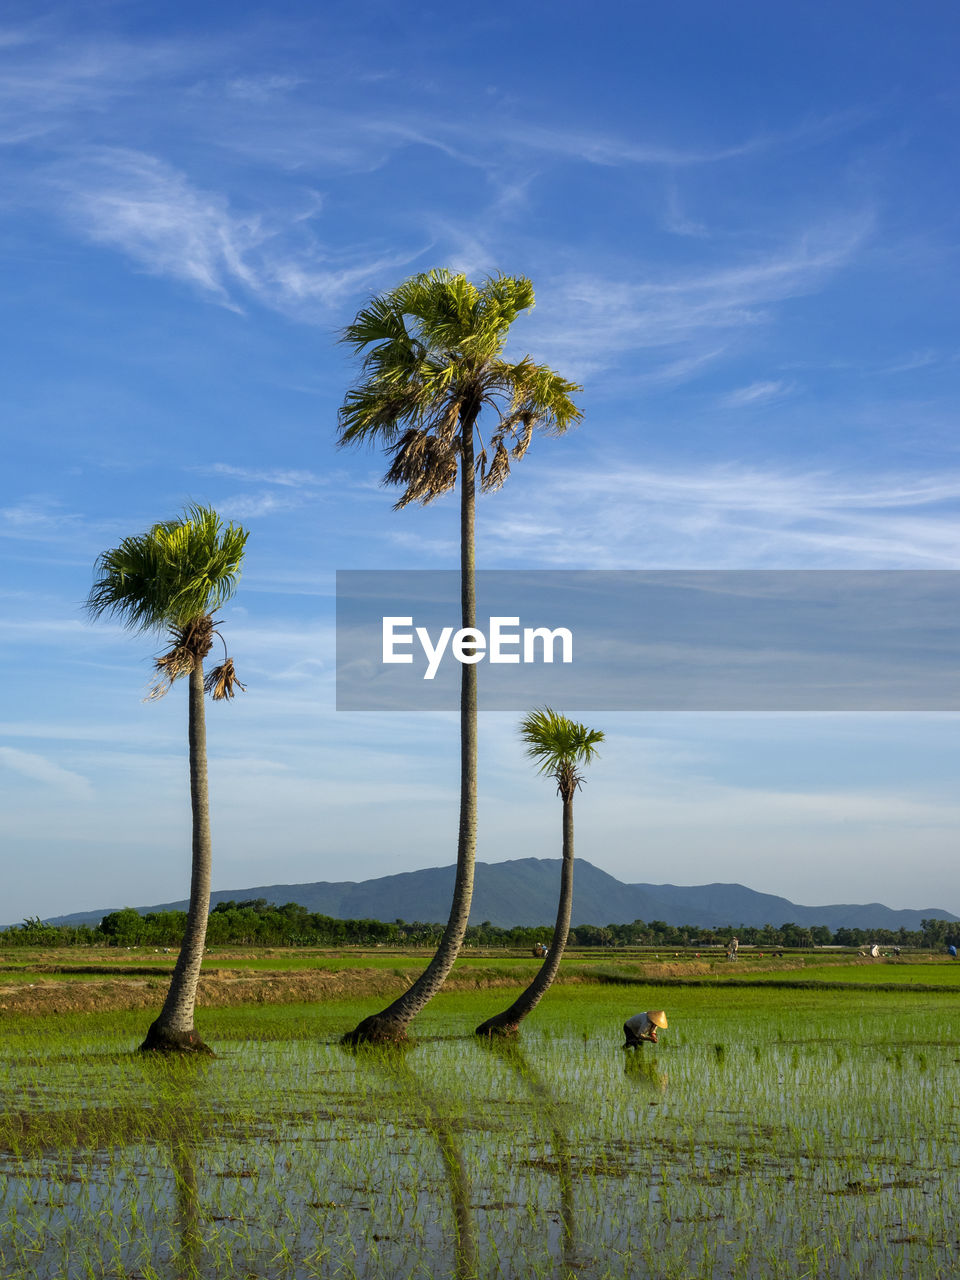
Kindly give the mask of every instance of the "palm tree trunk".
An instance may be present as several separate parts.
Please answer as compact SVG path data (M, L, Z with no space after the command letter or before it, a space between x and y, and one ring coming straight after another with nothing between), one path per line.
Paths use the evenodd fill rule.
M194 1011L208 921L211 884L212 847L210 824L202 660L197 656L189 676L189 715L188 726L190 782L192 817L192 858L191 885L185 933L167 996L160 1014L149 1029L140 1050L211 1052L194 1030Z
M562 835L563 845L560 895L556 922L548 955L531 984L506 1011L486 1021L476 1028L476 1034L483 1036L509 1036L518 1034L520 1021L534 1009L551 985L559 968L569 931L573 896L574 844L573 791L563 796Z
M477 665L462 663L461 668L460 729L461 766L460 773L460 812L455 886L449 918L436 953L423 973L404 994L382 1011L365 1019L342 1039L346 1043L403 1040L412 1020L441 988L456 960L467 928L472 900L477 834ZM476 487L475 483L474 428L480 405L466 413L461 424L460 488L461 578L461 625L465 628L476 628L475 536Z

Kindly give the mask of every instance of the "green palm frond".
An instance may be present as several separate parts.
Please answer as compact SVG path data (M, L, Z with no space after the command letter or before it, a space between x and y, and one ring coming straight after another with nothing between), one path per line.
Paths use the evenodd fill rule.
M119 546L103 553L95 564L96 579L85 604L92 617L117 616L127 628L140 631L182 628L192 619L212 613L233 595L240 573L240 566L248 534L241 526L225 525L214 509L191 504L177 519L156 524L145 534L125 539Z
M534 761L540 773L557 779L559 793L572 792L582 783L581 768L596 758L598 745L606 737L602 731L587 728L584 724L570 720L547 706L528 713L519 726L520 737L526 748L525 754Z

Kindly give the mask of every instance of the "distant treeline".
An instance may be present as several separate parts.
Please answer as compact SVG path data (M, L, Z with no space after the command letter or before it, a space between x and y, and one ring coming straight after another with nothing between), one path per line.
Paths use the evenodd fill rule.
M922 920L920 931L844 928L832 932L826 926L802 927L792 923L757 928L743 925L712 929L637 920L630 924L578 925L569 934L569 945L584 947L649 946L667 948L724 945L735 935L742 946L802 948L830 945L857 947L875 942L882 946L937 948L960 944L960 923L933 918ZM295 902L278 907L260 899L219 903L209 915L207 946L230 945L336 947L340 946L409 945L436 946L442 932L443 924L397 921L387 923L372 919L346 920L313 913ZM105 915L99 925L57 926L33 918L0 933L0 947L89 945L178 947L185 931L186 913L178 910L140 914L131 907ZM467 928L466 946L524 948L551 941L551 926L503 928L487 922Z

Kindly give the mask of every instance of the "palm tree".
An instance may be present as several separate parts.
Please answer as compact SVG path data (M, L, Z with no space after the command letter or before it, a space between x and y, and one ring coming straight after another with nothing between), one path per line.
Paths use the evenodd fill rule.
M573 799L584 780L580 769L597 755L597 744L605 739L602 731L592 730L546 707L529 713L520 724L520 736L526 747L526 754L536 762L539 772L555 779L562 802L562 857L561 886L557 917L548 955L532 983L506 1011L486 1021L475 1029L478 1035L516 1035L520 1021L532 1011L550 986L558 970L569 932L573 891L574 845Z
M460 485L461 626L476 627L475 570L475 506L477 482L484 492L499 488L509 474L511 461L523 458L536 427L559 435L582 416L570 396L581 388L526 356L512 364L501 356L511 323L534 304L533 287L527 278L497 275L476 286L463 275L439 269L412 277L390 292L374 297L343 332L342 340L363 358L359 382L347 395L339 413L339 444L380 443L392 459L383 483L402 487L396 510L411 502L428 503ZM476 846L477 776L477 673L475 665L462 664L460 703L461 776L456 878L450 916L434 958L412 987L386 1009L366 1019L343 1039L350 1041L403 1039L411 1021L443 984L462 945L471 906ZM494 415L487 445L478 434L478 421L485 408Z
M172 647L155 662L157 680L149 697L161 697L181 676L189 676L188 722L190 787L192 814L192 873L186 929L168 993L161 1012L148 1031L141 1050L209 1052L194 1028L194 1011L207 926L211 877L211 846L203 692L210 692L215 700L230 699L240 684L228 655L204 677L203 662L219 634L213 614L235 591L248 533L241 526L224 525L214 509L192 505L177 519L157 524L145 534L131 537L99 556L87 607L92 616L115 615L136 632L167 631Z

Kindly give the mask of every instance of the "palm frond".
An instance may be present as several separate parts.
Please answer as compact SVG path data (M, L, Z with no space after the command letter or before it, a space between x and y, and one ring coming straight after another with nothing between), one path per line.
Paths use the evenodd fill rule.
M159 523L143 535L127 538L118 547L103 553L95 564L95 581L87 600L87 609L94 618L105 614L117 616L126 627L139 631L181 627L191 619L214 612L234 594L248 533L241 526L225 525L214 509L190 504L177 519Z
M525 754L534 761L540 773L555 777L561 782L561 776L571 778L576 786L580 784L579 768L593 760L598 753L597 746L606 737L602 731L590 729L584 724L570 720L547 706L528 713L519 726L520 737L526 748Z

